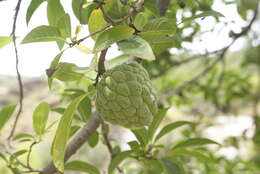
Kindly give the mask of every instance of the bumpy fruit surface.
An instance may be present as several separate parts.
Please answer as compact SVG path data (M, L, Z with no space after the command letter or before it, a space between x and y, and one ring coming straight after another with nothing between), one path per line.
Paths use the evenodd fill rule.
M145 126L150 124L153 118L157 111L157 104L155 91L152 86L147 72L142 66L135 62L131 62L120 65L118 65L104 73L100 81L97 85L97 93L96 104L97 110L100 114L102 118L106 121L116 125L120 125L132 129L141 128Z

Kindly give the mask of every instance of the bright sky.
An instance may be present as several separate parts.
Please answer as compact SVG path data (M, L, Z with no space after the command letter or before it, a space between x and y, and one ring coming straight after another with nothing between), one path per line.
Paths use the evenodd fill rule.
M45 74L45 70L48 68L51 61L59 51L55 42L46 42L44 43L38 43L18 45L20 61L20 71L23 76L39 76ZM215 50L221 48L230 42L229 41L226 36L227 32L231 28L223 27L223 25L217 25L218 32L205 34L202 38L196 40L193 44L184 44L185 47L200 51L209 50ZM22 1L21 9L17 24L17 37L19 35L18 44L24 36L30 31L37 26L45 24L47 25L46 6L46 2L39 7L34 14L30 22L29 26L26 26L25 16L27 7L28 7L30 1ZM0 1L0 22L1 20L0 36L6 36L10 35L12 28L13 17L16 1ZM0 74L9 75L15 75L15 57L12 43L0 50ZM235 31L240 32L237 30L240 26L245 24L236 13L236 7L233 5L226 6L218 2L214 6L214 10L219 11L226 16L220 20L229 22L233 20L237 23L230 26ZM75 49L71 49L66 51L61 61L66 61L75 63L79 66L87 66L92 58L92 55L86 55ZM215 22L211 16L200 21L203 25L202 30L206 31L214 26ZM108 52L108 58L112 58L120 54L114 45ZM72 14L71 3L72 2L63 0L61 1L64 6L66 12ZM243 45L243 40L238 40L232 49L240 49ZM93 48L93 41L90 39L83 43L89 48ZM72 15L72 26L76 26L78 24L76 18ZM82 36L86 36L88 34L87 27L82 29ZM73 27L72 31L74 31Z

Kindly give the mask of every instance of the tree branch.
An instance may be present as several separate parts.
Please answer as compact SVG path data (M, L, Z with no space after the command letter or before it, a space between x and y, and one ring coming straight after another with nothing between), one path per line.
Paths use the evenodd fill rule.
M16 24L18 16L19 10L20 10L21 0L18 0L15 10L14 19L13 23L11 36L12 36L15 53L16 59L16 70L17 78L19 86L19 108L15 119L14 124L11 131L10 135L8 137L8 141L10 141L15 132L16 127L18 122L18 120L21 114L23 106L23 85L21 76L19 70L19 60L18 51L16 43Z
M113 20L113 22L108 24L104 27L97 31L89 34L89 35L80 39L69 44L70 46L71 47L72 47L76 45L81 43L82 42L86 39L99 33L104 31L109 28L114 24L118 24L122 22L135 15L140 9L144 4L145 0L139 0L137 3L131 6L132 7L130 13L122 18L121 19ZM112 20L111 17L110 20Z
M86 141L96 130L99 126L101 122L101 120L99 117L97 112L94 112L91 118L86 125L82 128L81 129L70 142L67 147L65 155L65 162L74 154L77 152L77 151ZM41 173L44 174L52 174L56 172L57 171L54 165L53 166L53 162L50 162L43 170Z
M96 77L96 80L94 85L96 86L98 82L99 77L106 71L105 68L105 58L108 48L107 48L103 50L102 49L98 62L98 73Z
M90 136L99 126L101 121L97 113L94 113L91 120L88 122L74 138L69 144L66 150L65 157L65 162L75 153ZM130 14L129 14L117 22L119 23L127 19L135 14L143 5L145 0L139 0L136 4L132 6L132 10L131 10ZM85 37L77 41L70 44L71 47L75 45L80 43L86 39L100 32L104 31L111 26L113 25L111 24L109 24L97 31L92 33ZM52 174L57 171L54 165L53 162L50 162L43 170L41 173L44 174ZM101 56L104 56L104 61L105 59L105 55L107 50L103 50L101 53ZM99 65L100 67L102 66L100 65Z
M157 78L168 72L173 68L177 66L181 66L182 65L193 61L196 60L203 58L209 54L207 52L206 54L194 55L182 60L178 61L173 61L169 62L170 66L169 68L165 68L165 69L161 71L157 74L151 76L152 79Z
M183 83L183 84L176 88L171 89L165 92L159 99L159 103L161 103L165 100L171 97L175 94L181 93L180 92L184 89L195 83L201 78L209 72L217 65L219 61L223 60L225 57L226 53L230 47L234 44L237 39L247 34L250 30L253 24L257 17L258 13L258 8L257 8L252 19L251 19L249 23L240 33L236 34L230 44L222 49L217 51L214 51L214 53L218 53L219 54L218 58L209 65L200 73L196 76L195 76L191 79Z
M81 130L70 142L66 150L65 158L65 162L77 151L99 126L101 122L101 120L98 115L97 113L94 113L91 120L84 126ZM199 75L187 82L182 87L187 88L185 87L193 83L206 73L211 70L211 68L215 66L221 59L223 59L227 51L232 44L240 37L247 33L250 29L253 22L254 21L251 21L248 27L243 30L243 34L242 32L237 35L234 39L231 44L224 48L217 59L200 73ZM140 0L134 7L130 13L119 21L116 22L121 22L127 19L131 16L135 14L142 6L144 2L144 0ZM42 174L52 174L57 171L56 170L52 162L51 162L44 168ZM97 32L92 33L84 38L80 39L75 43L72 44L78 44L83 41L87 38L92 36L109 28L113 24L109 24ZM172 91L174 92L170 92L169 91L170 95L174 94L176 90ZM252 19L255 20L256 16ZM166 96L167 99L170 96ZM181 89L181 87L180 87L177 89Z
M91 120L84 126L81 130L74 138L69 144L65 154L65 162L76 152L89 137L99 126L101 121L101 119L99 118L97 113L94 113ZM136 4L132 6L132 10L131 10L130 14L129 14L117 22L119 23L127 19L135 14L143 5L145 0L139 0ZM85 37L77 41L70 44L71 47L98 33L103 31L112 26L112 24L108 24L108 25L101 29L93 33L92 33ZM50 162L43 170L42 174L51 174L57 171L56 170L56 169L53 163L54 162ZM106 49L101 52L100 58L104 60L100 61L99 59L100 62L104 61L105 59L105 54L106 56L107 49ZM102 71L105 70L105 69L101 63L100 63L99 67L100 65Z

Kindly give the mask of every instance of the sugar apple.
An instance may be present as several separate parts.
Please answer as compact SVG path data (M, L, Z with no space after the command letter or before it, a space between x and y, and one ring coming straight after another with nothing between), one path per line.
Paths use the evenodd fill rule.
M100 81L97 85L96 107L101 116L104 120L113 124L118 125L132 129L136 129L141 128L150 124L153 118L157 111L157 103L156 94L154 89L151 84L147 71L139 64L135 62L131 62L115 66L115 67L105 72L102 76Z

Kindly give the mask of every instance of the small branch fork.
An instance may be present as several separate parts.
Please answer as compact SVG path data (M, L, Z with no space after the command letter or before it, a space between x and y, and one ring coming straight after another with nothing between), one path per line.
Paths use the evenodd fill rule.
M93 113L91 118L86 124L74 137L67 146L65 156L65 162L68 161L71 156L77 152L77 151L96 130L99 126L101 122L101 120L96 111L95 113ZM51 162L44 168L43 168L42 172L39 173L43 174L52 174L56 172L57 170L54 165L53 162Z
M162 103L163 101L168 99L175 94L177 94L181 93L183 89L185 89L191 85L195 83L213 69L218 63L219 62L224 59L227 52L230 47L234 44L237 39L247 34L250 30L253 24L257 17L258 13L258 7L255 11L254 15L250 22L249 23L240 33L236 34L230 44L223 48L219 50L212 52L217 54L219 54L218 55L217 59L210 64L201 72L196 76L195 76L191 79L183 83L183 84L176 88L174 88L165 92L159 99L159 103Z
M120 19L116 19L116 20L111 18L105 11L103 7L104 3L103 0L101 1L93 1L96 2L98 4L98 8L100 8L102 12L105 19L107 19L110 23L105 26L99 30L91 33L89 35L82 38L76 41L74 41L71 43L69 43L69 46L72 47L79 44L85 40L99 33L104 31L112 26L112 25L117 24L118 24L125 21L129 18L133 17L140 9L144 4L145 0L140 0L135 4L131 6L131 10L129 14Z
M77 153L76 152L92 134L98 128L102 121L98 115L99 114L95 112L92 116L90 120L75 136L70 142L67 147L66 149L65 158L65 163L73 154ZM135 15L144 4L145 0L140 0L135 4L133 5L131 10L129 14L121 19L114 21L114 23L110 23L101 29L95 32L91 33L87 36L83 38L69 44L71 48L72 47L79 44L84 41L84 40L109 28L114 24L117 24L122 22ZM104 67L105 58L107 51L107 49L103 49L105 50L102 50L99 58L98 69L98 74L95 85L98 81L99 76L103 74L105 71L105 65ZM44 174L52 174L56 172L57 171L52 161L39 173Z
M21 0L18 0L15 10L14 19L12 29L11 36L12 36L15 53L16 59L16 70L17 78L19 86L19 108L15 119L14 124L11 131L9 137L8 135L8 140L10 144L10 139L11 139L15 132L16 127L20 116L22 112L23 104L23 95L24 97L23 90L23 86L22 79L21 75L19 71L19 59L17 46L16 41L16 26L19 10L20 10Z
M31 173L35 172L39 173L42 171L35 169L33 169L30 165L28 161L29 157L30 159L30 153L31 155L32 148L36 143L37 142L33 142L30 147L27 155L27 164L23 163L19 158L7 150L4 144L0 144L2 151L7 154L11 156L10 157L14 159L19 165L25 169L26 170L18 170L18 169L13 167L12 164L6 161L7 162L7 166L10 170L19 172L20 173Z

